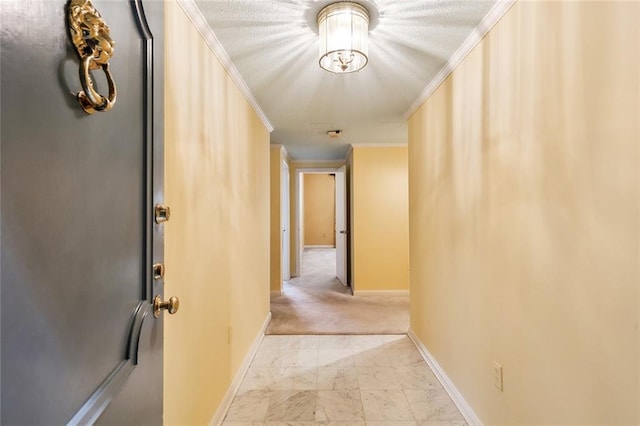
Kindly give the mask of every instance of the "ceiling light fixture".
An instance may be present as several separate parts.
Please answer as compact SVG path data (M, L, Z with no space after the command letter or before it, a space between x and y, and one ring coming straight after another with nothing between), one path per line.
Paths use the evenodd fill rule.
M368 44L369 14L366 8L354 2L337 2L327 6L320 11L317 18L318 22L320 46L319 53L320 57L319 62L321 68L337 74L349 73L361 70L368 63Z

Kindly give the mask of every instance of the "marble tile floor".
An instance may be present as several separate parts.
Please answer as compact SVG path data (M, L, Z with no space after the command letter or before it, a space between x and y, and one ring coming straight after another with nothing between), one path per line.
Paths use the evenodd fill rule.
M388 425L400 426L418 425L463 426L466 422L407 335L266 335L226 415L223 426L290 425Z

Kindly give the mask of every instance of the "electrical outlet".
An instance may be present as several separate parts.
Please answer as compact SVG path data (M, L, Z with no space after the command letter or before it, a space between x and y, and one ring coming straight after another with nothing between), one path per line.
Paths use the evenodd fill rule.
M493 366L494 386L501 391L503 391L503 367L498 363L494 361Z

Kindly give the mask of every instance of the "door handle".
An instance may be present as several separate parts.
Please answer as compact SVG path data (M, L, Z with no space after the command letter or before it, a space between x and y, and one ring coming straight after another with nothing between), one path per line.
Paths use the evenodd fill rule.
M340 232L340 234L348 234L348 231L346 230L342 230L338 232Z
M155 318L158 318L160 315L162 310L167 310L169 314L174 315L179 309L180 302L178 298L174 296L170 297L168 301L163 301L160 295L156 295L153 302L153 313Z
M79 72L80 82L83 89L76 96L83 110L88 114L93 114L98 111L110 111L116 101L117 91L115 82L109 68L109 60L113 57L115 43L110 36L110 29L90 1L72 0L68 7L68 27L70 36L81 62ZM89 70L97 70L102 68L108 84L109 93L106 97L97 92Z

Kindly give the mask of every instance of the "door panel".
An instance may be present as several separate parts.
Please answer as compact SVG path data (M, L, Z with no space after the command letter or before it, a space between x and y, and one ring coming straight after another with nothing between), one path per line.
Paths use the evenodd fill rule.
M92 1L110 28L116 45L110 64L119 94L114 109L89 116L83 112L73 94L81 89L78 78L79 60L69 40L66 24L66 1L38 0L12 0L0 2L2 22L1 79L1 240L2 424L62 424L74 419L94 420L102 414L135 412L130 400L120 405L118 392L140 393L135 404L156 407L141 419L127 417L127 423L161 423L162 367L162 321L148 314L144 322L136 319L137 308L150 313L151 290L162 295L162 282L151 284L151 261L159 256L151 247L161 245L161 235L151 221L153 194L162 193L151 172L162 165L151 162L153 144L161 148L161 133L153 134L152 73L153 55L138 14L141 4L125 1ZM130 357L132 336L142 324L138 364ZM143 368L161 381L150 390L139 377ZM104 76L93 72L99 92L107 92ZM154 24L161 30L161 5L154 4ZM86 411L87 417L73 417Z
M143 425L157 425L162 424L162 393L156 390L162 390L162 370L158 371L157 366L162 366L162 352L153 348L162 348L162 330L154 325L155 320L150 312L143 324L140 340L140 349L138 353L140 362L132 371L123 387L114 397L106 411L102 414L96 423L102 425L124 425L128 424Z
M345 177L346 171L346 167L342 165L335 173L335 187L336 225L335 230L336 252L336 276L343 285L348 286L347 277L347 236L348 232L347 228L346 211L346 181Z
M290 181L289 168L287 164L283 159L281 167L281 171L282 175L281 180L281 218L282 240L281 244L282 248L282 259L281 263L282 271L282 280L287 281L291 279L290 266L290 237L289 233L290 223L290 216L289 212L290 206L290 190L289 183Z

